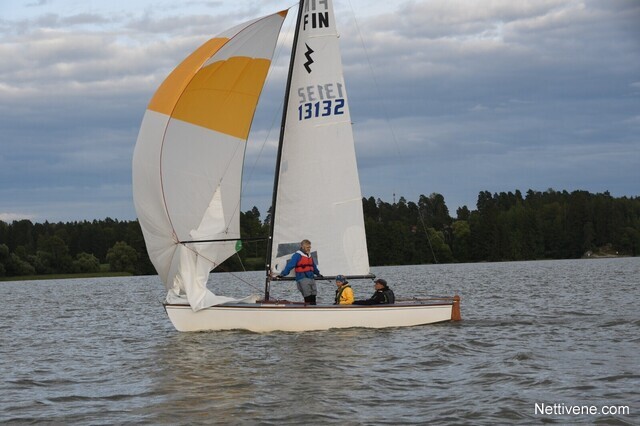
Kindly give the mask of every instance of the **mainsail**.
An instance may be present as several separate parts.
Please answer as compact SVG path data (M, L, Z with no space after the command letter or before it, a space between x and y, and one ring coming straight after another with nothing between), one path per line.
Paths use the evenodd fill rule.
M363 216L361 195L347 94L343 77L340 53L332 0L320 1L305 1L301 12L291 78L284 133L282 137L281 155L273 229L271 268L274 273L278 273L303 239L311 240L313 254L323 275L330 276L340 274L351 276L361 276L370 274Z
M168 298L186 298L194 311L234 299L214 295L206 288L209 272L234 253L239 232L239 218L241 179L246 142L258 99L265 81L280 29L286 15L284 11L240 25L208 41L181 63L165 80L153 97L144 116L133 157L133 192L135 206L150 258L168 291Z

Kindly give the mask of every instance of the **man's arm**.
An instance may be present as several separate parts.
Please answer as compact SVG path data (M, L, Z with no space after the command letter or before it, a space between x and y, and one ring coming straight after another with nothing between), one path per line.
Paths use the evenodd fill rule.
M296 252L287 263L285 267L281 273L282 276L287 276L291 270L295 267L299 260L301 256L300 254Z

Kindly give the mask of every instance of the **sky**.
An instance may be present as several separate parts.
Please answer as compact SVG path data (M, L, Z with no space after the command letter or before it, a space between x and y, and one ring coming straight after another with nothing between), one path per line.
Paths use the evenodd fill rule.
M608 191L614 196L640 197L640 2L635 0L334 0L363 196L390 202L397 200L417 201L420 195L442 194L452 216L462 205L474 210L479 192L568 190ZM177 64L204 41L235 25L292 6L293 0L166 1L162 0L1 0L0 5L0 221L27 219L37 222L61 222L101 219L135 220L136 216L131 195L131 160L141 120L155 89ZM286 71L286 47L279 46L247 146L242 211L257 207L264 217L270 201L283 89ZM283 27L288 32L281 42L291 38L292 22L288 18Z

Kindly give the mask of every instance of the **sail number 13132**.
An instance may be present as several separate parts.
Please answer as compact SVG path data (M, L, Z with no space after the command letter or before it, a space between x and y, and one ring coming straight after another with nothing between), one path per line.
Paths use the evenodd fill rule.
M299 119L300 121L313 118L344 114L345 100L343 94L343 85L340 83L328 83L330 84L308 86L299 88L298 91L300 105L298 107Z

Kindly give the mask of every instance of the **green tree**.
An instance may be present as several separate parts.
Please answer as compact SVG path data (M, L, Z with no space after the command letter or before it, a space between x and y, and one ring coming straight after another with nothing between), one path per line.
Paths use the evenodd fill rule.
M7 245L5 244L0 244L0 276L5 276L6 274L6 269L5 265L7 262L9 258L9 249Z
M93 255L88 253L84 252L77 254L76 260L73 262L74 270L80 273L92 273L100 271L100 263L98 259Z
M447 207L444 198L441 194L433 193L428 197L420 194L418 205L420 213L427 225L430 226L439 231L443 230L447 226L451 225L452 221Z
M464 220L457 220L452 225L453 238L452 249L452 253L455 259L460 262L465 262L469 261L471 248L470 243L471 230L468 222Z
M35 255L28 255L29 263L34 266L36 273L41 275L55 273L50 265L51 261L51 254L47 252L37 251Z
M69 254L68 248L65 242L61 237L56 235L52 236L40 236L38 240L38 251L41 252L41 257L46 260L45 264L49 266L53 272L62 273L67 273L72 271L72 258Z
M127 272L133 274L136 272L136 265L138 258L138 253L124 241L119 241L107 252L106 259L110 266L110 270L116 272Z
M8 240L6 243L12 252L18 246L24 246L32 249L35 247L33 234L34 226L30 220L22 220L18 221L14 221L8 234Z
M7 262L5 265L6 270L6 274L10 276L14 276L35 275L35 268L31 264L24 260L14 253L11 253Z
M466 221L468 221L470 216L470 212L467 206L465 205L466 206L461 207L456 210L457 220Z
M254 270L256 265L260 270L264 265L264 259L266 255L266 240L269 231L267 226L262 224L260 220L260 213L257 207L254 206L252 209L240 214L240 222L241 236L244 238L257 238L264 237L265 240L249 241L243 242L243 250L240 251L240 256L243 262L244 262L247 257L255 258L259 258L260 262L254 262L252 265Z
M482 260L497 261L502 260L500 254L500 242L499 211L496 201L488 191L479 192L477 204L477 211L472 212L469 219L469 223L471 230L472 260L480 261Z
M618 246L623 252L632 254L634 256L640 255L640 230L632 227L625 227L622 231L620 239Z

